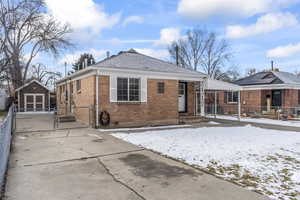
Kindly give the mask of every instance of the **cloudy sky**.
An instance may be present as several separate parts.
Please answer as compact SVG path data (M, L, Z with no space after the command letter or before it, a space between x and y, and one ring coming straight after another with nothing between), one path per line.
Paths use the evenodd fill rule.
M300 0L254 0L248 1L240 0L120 0L46 0L48 12L59 20L70 24L75 32L70 36L76 48L57 59L51 59L47 56L41 54L35 62L45 62L55 70L63 71L64 60L71 64L80 53L90 52L99 60L103 58L108 50L112 55L120 51L133 48L142 53L162 59L169 60L167 45L179 38L191 27L198 27L215 31L222 37L226 38L231 45L231 49L234 55L232 65L237 66L240 73L244 74L247 68L255 68L262 70L270 67L270 61L274 59L276 67L278 67L283 71L293 72L300 69L300 25L299 20Z

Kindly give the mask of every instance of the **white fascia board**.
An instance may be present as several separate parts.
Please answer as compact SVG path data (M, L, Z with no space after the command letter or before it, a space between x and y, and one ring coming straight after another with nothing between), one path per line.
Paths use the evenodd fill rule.
M114 75L119 76L117 75L124 76L136 76L145 77L153 79L163 79L176 80L195 81L199 81L203 80L206 76L201 74L197 75L184 74L163 72L146 71L138 70L126 69L106 68L103 67L103 68L98 69L99 76L100 75L108 76L110 75Z
M300 84L271 84L267 85L256 85L246 86L242 86L243 88L243 90L264 90L281 89L300 89Z
M96 69L98 68L93 67L90 67L86 68L82 70L76 72L61 79L56 82L56 86L57 85L65 84L68 80L74 80L76 77L81 76L88 73L88 72L92 71L96 72Z
M56 85L59 86L69 82L70 80L75 81L73 80L78 80L92 75L96 75L98 70L98 75L109 76L109 75L124 76L131 76L135 77L137 76L141 77L145 77L153 79L164 79L175 80L196 81L202 81L205 77L206 79L206 75L200 75L202 74L197 75L173 73L167 72L160 72L148 71L129 69L121 69L105 67L97 68L99 67L88 67L88 68L81 70L62 79L56 82Z

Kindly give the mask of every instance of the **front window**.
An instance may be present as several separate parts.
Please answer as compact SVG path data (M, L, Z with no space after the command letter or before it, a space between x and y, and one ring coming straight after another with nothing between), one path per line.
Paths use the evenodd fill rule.
M120 101L130 101L134 102L136 101L140 101L140 79L136 78L117 78L117 100Z
M228 92L227 95L227 102L230 103L238 103L238 92Z

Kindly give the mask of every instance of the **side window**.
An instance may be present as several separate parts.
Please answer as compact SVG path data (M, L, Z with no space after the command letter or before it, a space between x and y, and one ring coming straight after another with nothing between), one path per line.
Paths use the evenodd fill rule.
M231 92L227 92L227 102L230 103L238 103L238 92L234 92L230 91Z
M78 93L81 89L81 80L76 80L76 89Z
M158 82L157 85L158 94L164 94L165 90L165 83L163 82Z

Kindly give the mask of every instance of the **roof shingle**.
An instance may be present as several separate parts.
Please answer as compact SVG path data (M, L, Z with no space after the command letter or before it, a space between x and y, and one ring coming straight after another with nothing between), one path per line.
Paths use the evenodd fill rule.
M123 69L133 69L146 71L161 72L187 74L193 75L206 76L205 74L200 72L194 71L190 69L178 67L177 65L161 60L139 53L132 49L128 51L123 51L121 52L117 55L112 56L99 62L94 65L94 67L100 67L98 68L105 67Z

